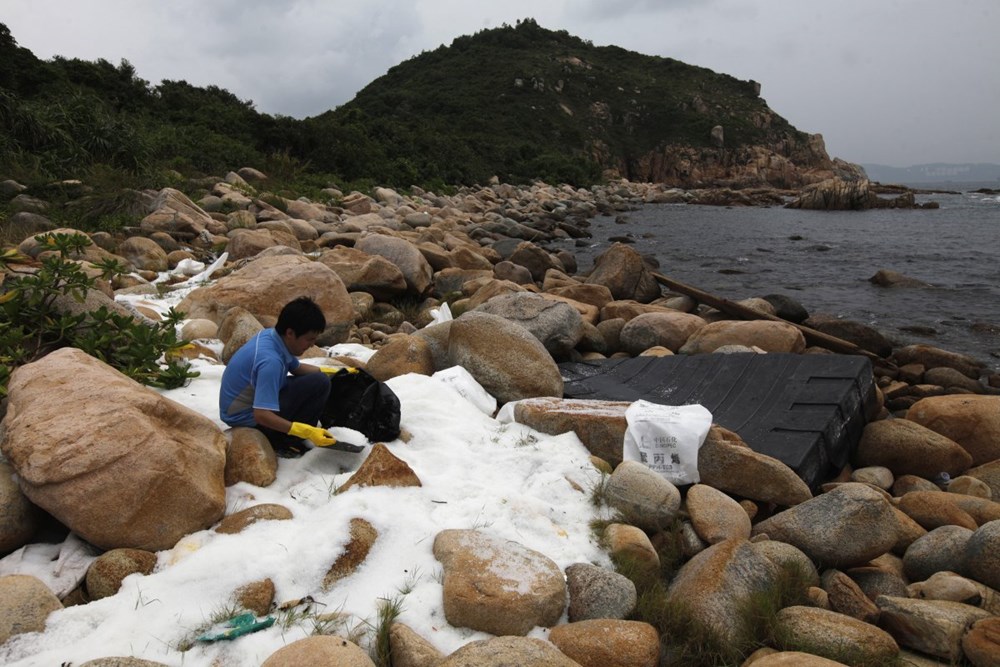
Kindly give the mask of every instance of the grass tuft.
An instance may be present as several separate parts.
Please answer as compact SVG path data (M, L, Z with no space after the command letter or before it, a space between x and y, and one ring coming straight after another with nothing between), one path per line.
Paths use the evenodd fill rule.
M371 657L377 667L391 667L392 663L391 658L390 635L391 627L402 613L403 607L403 595L379 600L374 640L371 651Z

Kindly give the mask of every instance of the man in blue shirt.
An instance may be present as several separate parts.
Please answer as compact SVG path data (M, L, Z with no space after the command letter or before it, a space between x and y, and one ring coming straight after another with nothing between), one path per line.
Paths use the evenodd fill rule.
M297 456L307 451L301 440L306 439L318 446L331 446L337 441L325 430L316 426L329 395L331 383L324 368L300 362L297 358L313 345L326 326L325 317L317 304L307 297L299 297L286 305L280 313L275 327L263 330L248 341L233 355L224 372L221 385L219 406L221 420L231 426L256 427L264 433L278 454Z

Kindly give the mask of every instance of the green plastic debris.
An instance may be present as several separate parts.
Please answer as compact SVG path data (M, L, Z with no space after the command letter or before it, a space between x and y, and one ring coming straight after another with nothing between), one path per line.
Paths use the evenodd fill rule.
M275 618L269 616L259 621L252 613L245 613L236 616L225 622L222 627L227 628L215 634L206 633L198 638L198 641L207 642L211 642L223 640L230 640L267 628L275 623Z

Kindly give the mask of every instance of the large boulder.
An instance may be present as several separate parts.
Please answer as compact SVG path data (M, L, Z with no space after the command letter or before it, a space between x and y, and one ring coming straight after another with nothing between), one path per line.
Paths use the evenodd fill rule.
M6 461L0 461L0 508L4 508L0 516L0 557L18 549L28 543L34 536L39 526L40 512L24 495L17 482L14 470Z
M575 563L565 569L569 597L568 620L572 622L598 618L611 619L625 619L631 616L637 605L637 593L635 585L630 579L613 570L586 563Z
M167 253L155 241L146 237L137 236L128 238L119 245L118 252L136 268L140 270L146 270L159 272L166 271L168 267Z
M849 665L870 664L888 664L899 654L899 648L891 635L873 625L845 615L824 609L802 606L789 606L777 612L776 629L782 650L797 650L844 662Z
M64 348L14 371L9 386L9 402L0 449L17 472L24 495L89 542L102 548L131 547L155 551L172 547L182 536L211 526L225 511L224 474L226 441L218 427L207 418L164 397L75 348Z
M625 412L631 403L623 401L610 401L583 399L567 399L547 397L520 400L514 407L514 420L546 434L556 435L573 431L592 454L606 461L612 466L617 466L623 459L623 440L627 427Z
M963 573L995 590L1000 590L1000 520L995 520L987 523L977 529L967 542L962 567Z
M375 664L364 650L352 642L342 637L330 635L319 635L297 640L285 646L272 654L262 663L262 667L300 667L304 665L336 665L340 667L375 667Z
M0 577L0 646L14 635L32 632L40 632L44 630L47 619L50 613L64 607L52 591L40 580L33 576L25 575L9 575Z
M435 665L435 667L519 667L581 667L579 663L564 654L551 643L540 639L514 636L503 636L469 642Z
M479 312L467 312L451 323L448 341L448 355L452 363L465 367L481 385L501 403L540 396L562 397L563 381L558 366L539 340L523 327L496 315Z
M991 617L990 613L973 606L957 602L934 600L923 600L884 596L880 596L875 600L881 612L879 623L900 645L956 663L963 657L962 638L968 628L977 621Z
M607 480L606 491L607 501L609 505L623 514L628 522L645 530L654 531L667 529L676 517L680 508L681 498L679 490L670 482L644 464L637 461L622 461Z
M273 321L288 302L300 296L309 296L317 303L326 318L328 338L331 344L346 341L355 317L353 305L344 284L333 270L302 255L278 255L258 258L240 269L210 285L193 290L177 307L191 318L206 318L221 324L225 313L231 308L240 306L260 320L267 318Z
M740 611L756 596L771 589L778 577L778 567L756 551L747 540L732 539L713 545L696 555L683 566L669 585L667 599L669 603L683 605L694 621L699 624L722 646L737 648L733 643L750 632L750 616Z
M229 239L225 250L229 253L229 260L234 261L255 257L267 249L285 247L297 252L301 250L301 246L292 234L286 230L261 228L255 229L238 228L228 233Z
M659 664L660 642L658 629L647 623L628 620L606 619L594 619L559 625L551 630L549 640L564 653L583 667L655 667Z
M476 308L477 311L496 315L520 325L533 334L554 357L564 357L576 346L583 336L583 320L579 312L568 303L552 300L530 292L514 292L494 297Z
M695 331L689 339L680 347L679 352L683 354L695 354L708 353L727 345L740 345L759 348L767 352L790 353L801 353L806 349L805 340L801 331L790 323L765 320L742 321L732 320L725 320L707 324Z
M908 345L893 351L892 360L898 365L919 364L928 369L940 367L946 367L955 369L972 379L978 379L985 367L982 362L972 357L923 344Z
M86 573L86 584L87 592L91 600L96 600L115 595L120 588L124 578L133 574L149 575L153 570L157 562L157 557L155 553L139 549L123 548L108 550L92 562Z
M967 451L954 441L923 426L914 421L905 419L885 419L867 423L862 433L855 456L856 467L881 466L888 468L895 476L914 475L930 479L943 472L955 477L972 466L972 458Z
M158 231L170 233L178 233L188 237L200 234L213 222L212 217L180 191L172 188L164 188L157 196L150 207L150 213L140 223L140 229L147 234Z
M355 244L355 248L368 254L381 256L397 267L402 273L405 279L408 290L417 296L423 295L431 285L433 269L420 251L417 246L404 239L384 234L372 234L363 235Z
M628 321L620 332L620 341L623 350L633 356L640 354L647 349L656 346L661 346L675 352L697 331L708 324L704 319L696 315L676 311L674 312L652 312L639 315Z
M689 489L685 498L685 506L695 531L702 540L710 544L734 538L749 539L751 532L751 520L745 509L737 501L718 490L705 484L696 484Z
M524 636L536 626L551 627L557 623L565 608L567 593L563 574L557 565L544 555L515 542L499 539L480 531L450 529L439 532L433 543L433 553L444 566L443 601L445 617L451 625L502 635Z
M508 259L511 263L526 268L535 282L542 282L547 271L554 269L561 271L565 268L557 259L545 250L527 240L520 243Z
M972 456L972 466L978 466L1000 459L1000 396L975 396L959 394L923 398L912 405L906 414L906 419L921 425L955 442Z
M661 290L659 284L639 253L629 246L616 243L594 260L594 268L586 279L585 283L603 285L609 289L614 299L625 300L633 300L643 303L648 303L661 296Z
M383 382L391 378L409 373L416 373L426 375L432 375L435 371L435 364L432 349L424 338L413 335L401 334L394 334L370 357L366 365L366 370L377 380Z
M815 562L839 568L859 564L888 552L897 540L898 524L892 507L882 494L864 484L848 483L757 523L752 531L754 535L766 534L770 538L791 544L804 552Z
M344 283L349 292L359 291L369 293L378 301L389 301L405 293L407 289L407 282L400 268L384 257L367 253L357 249L338 245L336 248L323 252L317 260L335 271Z
M828 315L819 315L810 316L803 324L824 334L845 340L882 357L886 357L892 352L893 342L881 332L865 324Z
M735 433L713 424L698 454L698 469L701 483L722 491L753 500L772 503L785 507L799 504L813 498L808 486L792 469L777 459L754 451Z
M906 550L903 558L904 564L904 571L908 579L915 582L924 581L936 573L944 571L954 571L961 568L966 547L974 531L964 527L952 525L945 525L934 529L914 541Z

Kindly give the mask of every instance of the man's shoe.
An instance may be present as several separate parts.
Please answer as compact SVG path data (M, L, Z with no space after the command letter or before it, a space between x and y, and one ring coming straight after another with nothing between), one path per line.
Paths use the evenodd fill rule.
M293 442L275 448L276 456L280 458L298 458L305 454L310 449L302 442Z

